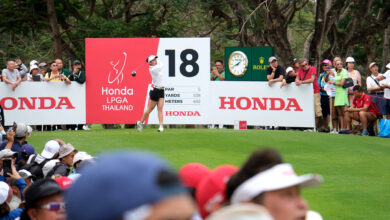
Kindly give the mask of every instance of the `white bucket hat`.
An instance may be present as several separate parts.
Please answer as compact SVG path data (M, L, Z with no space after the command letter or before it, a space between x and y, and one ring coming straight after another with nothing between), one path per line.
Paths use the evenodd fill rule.
M247 180L240 185L233 193L231 200L232 204L235 204L247 201L249 201L258 195L264 192L282 189L294 186L306 187L310 187L318 185L322 182L322 176L313 174L308 174L300 176L297 176L293 169L291 164L283 163L284 164L279 164L252 177Z

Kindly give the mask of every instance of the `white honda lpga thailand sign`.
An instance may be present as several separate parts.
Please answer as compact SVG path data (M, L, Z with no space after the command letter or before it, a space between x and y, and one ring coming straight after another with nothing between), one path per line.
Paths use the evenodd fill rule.
M314 127L314 99L313 88L311 84L298 86L291 84L281 88L279 83L275 83L270 87L267 82L228 82L210 82L209 118L210 122L216 124L229 124L233 125L235 121L247 121L247 125L278 126L301 127Z

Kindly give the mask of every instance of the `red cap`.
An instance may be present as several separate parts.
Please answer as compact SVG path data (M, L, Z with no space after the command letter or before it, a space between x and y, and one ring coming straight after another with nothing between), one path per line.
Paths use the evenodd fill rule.
M207 167L199 163L190 163L185 165L179 170L178 175L180 178L184 186L189 187L196 188L203 178L210 175L211 174L211 170Z
M226 187L226 184L231 176L239 170L236 166L228 165L222 165L214 169L213 173L209 176L204 178L199 184L197 188L196 195L196 201L202 218L206 218L213 211L215 204L222 204L226 199L226 195L225 191Z
M62 190L65 190L69 188L73 183L72 179L71 179L67 177L63 176L63 177L56 178L55 180L58 184Z

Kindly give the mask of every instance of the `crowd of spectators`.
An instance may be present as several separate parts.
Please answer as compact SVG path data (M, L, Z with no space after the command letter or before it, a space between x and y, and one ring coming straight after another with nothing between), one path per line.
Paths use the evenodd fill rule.
M312 84L314 92L315 125L316 129L310 131L328 132L334 134L342 134L377 135L376 129L377 121L382 118L390 119L390 63L386 65L386 72L382 74L378 72L379 67L377 63L373 62L368 66L369 71L366 75L366 81L367 95L363 89L363 78L359 71L355 69L355 59L352 57L347 57L344 63L340 57L335 57L332 61L325 59L321 62L319 71L313 66L309 65L308 61L304 58L300 59L296 58L285 68L279 64L277 57L273 56L269 58L269 66L266 71L267 75L268 85L273 86L275 82L280 82L280 89L289 84L293 83L298 86L305 84ZM222 60L215 60L215 66L210 73L210 80L215 81L225 80L225 73Z
M281 82L280 87L282 88L290 83L294 83L298 86L305 84L312 84L314 92L314 99L316 131L345 134L376 135L375 129L378 119L385 118L390 119L390 63L386 65L387 70L384 74L378 73L378 64L374 62L370 63L369 68L370 73L367 74L366 83L368 94L363 92L362 77L359 71L355 70L355 59L352 57L347 57L344 63L340 57L335 57L332 63L328 58L322 61L318 73L315 67L309 65L307 59L293 59L291 66L286 67L286 71L280 66L276 57L270 57L269 60L270 65L267 70L268 85L272 86L274 82Z
M60 59L56 59L48 63L44 62L39 63L36 59L29 62L29 70L26 66L20 59L15 60L8 60L6 63L6 68L2 70L0 77L0 81L10 85L14 92L21 83L40 82L60 82L68 84L71 84L72 82L76 82L80 84L84 84L86 79L85 75L85 71L80 60L74 60L71 70L65 69L63 66L63 61ZM56 130L75 129L79 130L84 129L89 130L88 126L80 124L81 125L54 125L36 126L36 130ZM2 108L0 110L0 114L3 114ZM0 115L0 119L3 120L3 117Z
M0 207L0 219L34 219L45 220L60 219L139 220L169 219L174 220L201 220L256 219L277 220L298 219L317 220L322 218L319 213L309 210L307 203L299 193L302 188L320 185L322 177L316 174L296 175L291 164L284 162L280 154L272 149L260 149L252 153L241 168L231 165L222 165L212 170L204 165L197 163L186 164L176 173L167 162L155 155L143 152L132 151L126 152L113 152L94 157L85 152L79 151L70 144L58 139L48 141L39 155L32 145L27 144L29 133L28 125L17 123L6 135L6 139L0 146Z
M71 70L65 69L63 66L63 61L60 59L56 59L48 63L44 62L39 63L38 61L32 60L29 65L29 70L26 66L20 59L15 60L8 60L6 63L6 68L2 70L0 80L10 85L11 85L12 90L15 90L20 83L25 82L64 82L70 85L72 81L82 84L85 82L85 71L84 71L80 60L75 60Z

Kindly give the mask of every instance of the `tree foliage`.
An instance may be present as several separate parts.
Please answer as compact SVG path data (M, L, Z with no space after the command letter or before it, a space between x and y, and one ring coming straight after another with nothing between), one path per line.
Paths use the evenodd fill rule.
M56 57L62 57L66 60L84 59L85 38L123 37L211 37L212 59L223 58L225 46L275 46L277 55L287 66L294 57L306 57L314 64L318 64L322 59L337 56L345 57L352 55L365 67L368 62L376 61L381 64L388 62L389 44L388 40L390 21L390 2L386 0L246 0L239 1L205 0L177 0L173 1L163 0L64 0L60 1L48 0L2 0L0 4L0 61L19 57L26 61L33 59L48 61Z

